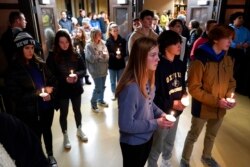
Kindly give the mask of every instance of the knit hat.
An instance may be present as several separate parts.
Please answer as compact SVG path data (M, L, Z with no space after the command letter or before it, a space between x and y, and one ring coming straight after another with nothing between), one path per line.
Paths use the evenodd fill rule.
M35 41L31 35L26 32L21 32L17 34L14 40L14 42L16 46L16 48L21 48L27 45L35 45Z

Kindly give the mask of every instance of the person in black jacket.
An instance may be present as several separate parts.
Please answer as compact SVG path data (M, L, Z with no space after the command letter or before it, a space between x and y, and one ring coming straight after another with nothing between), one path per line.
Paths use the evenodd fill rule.
M55 78L48 70L45 63L42 59L36 56L34 52L35 45L35 41L29 33L23 31L17 34L14 40L17 50L16 60L12 64L7 74L6 79L6 86L8 94L12 104L13 114L25 123L34 131L37 136L41 139L42 134L44 139L47 155L51 165L55 165L56 161L53 156L52 141L52 133L51 128L54 114L53 97L55 92L54 89L56 86L56 82Z
M118 82L122 74L125 67L125 57L127 56L126 53L126 40L122 38L119 34L118 29L118 25L114 23L113 23L109 25L109 29L108 38L106 44L109 54L109 72L110 76L111 88L113 95L112 100L115 100L115 96L114 95L116 87L116 82Z
M48 56L47 60L47 64L52 73L57 77L58 83L57 99L59 103L60 113L60 123L63 135L64 135L64 148L68 149L72 148L68 137L67 130L67 118L69 106L69 100L71 100L77 128L77 135L81 140L86 142L88 139L86 135L82 132L81 128L82 124L81 121L82 117L81 110L81 95L83 92L83 88L80 80L86 73L85 66L82 60L80 55L79 55L74 51L70 36L69 36L68 32L64 30L59 30L56 34L53 53Z
M0 79L4 81L7 73L8 66L10 66L10 65L15 58L16 49L14 41L15 36L25 28L26 28L27 21L26 20L24 14L19 11L14 11L9 14L9 25L7 29L3 34L1 37L0 43L2 47L3 53L4 54L0 55L2 57L3 55L3 60L6 60L4 61L0 61L1 70L0 71ZM12 107L11 109L10 99L8 99L8 92L6 92L5 86L5 82L1 83L3 84L0 83L0 93L3 97L3 102L7 111L10 113L14 112L13 111Z
M154 135L153 139L153 143L150 154L148 160L148 167L153 167L157 166L157 162L160 155L162 152L162 162L161 166L171 166L170 160L172 153L175 138L179 119L179 115L181 114L185 107L181 102L181 98L186 94L185 82L184 77L185 70L183 62L177 57L180 53L181 49L181 38L179 34L171 30L169 30L161 33L158 39L159 48L160 54L160 60L158 66L156 70L156 79L155 83L156 87L155 96L154 100L155 104L167 114L171 114L170 113L176 117L176 121L172 127L168 129L164 129L158 128Z
M42 147L39 140L34 132L21 121L15 117L6 113L0 113L0 145L2 145L10 157L14 162L17 167L49 167L49 164L43 152ZM1 160L0 165L0 166L4 166L5 162Z
M79 26L76 30L76 34L74 38L73 39L73 45L75 49L76 52L80 55L82 60L85 65L84 68L85 66L86 75L84 76L85 80L85 84L90 85L91 85L91 82L89 80L89 75L87 73L86 64L85 53L84 51L86 43L86 35L84 29L80 27Z

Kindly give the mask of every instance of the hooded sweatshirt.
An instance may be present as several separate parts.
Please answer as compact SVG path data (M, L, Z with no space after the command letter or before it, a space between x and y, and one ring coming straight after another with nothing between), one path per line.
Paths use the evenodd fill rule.
M215 53L211 45L207 43L205 43L198 48L195 52L195 59L192 63L189 70L188 84L189 92L192 97L192 108L191 106L192 116L204 119L217 119L221 118L226 114L226 110L219 107L218 103L219 99L224 98L230 97L231 93L234 92L235 87L236 83L233 77L233 62L229 56L225 56L227 52L223 51L218 54Z
M161 55L160 60L160 61L157 67L155 77L155 82L156 88L154 101L156 105L166 113L169 114L173 109L173 104L174 100L180 100L185 92L186 94L186 89L184 77L185 72L184 70L184 66L183 62L176 57L173 61L169 61L169 60L162 56ZM176 111L175 114L176 117L180 115L183 111Z

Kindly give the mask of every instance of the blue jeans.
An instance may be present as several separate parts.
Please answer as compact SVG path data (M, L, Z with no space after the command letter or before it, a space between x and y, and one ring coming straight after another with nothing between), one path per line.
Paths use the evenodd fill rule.
M116 70L109 69L110 79L111 85L111 89L113 93L115 93L116 85L116 84L119 80L122 74L124 69Z
M92 106L96 106L97 104L97 102L104 102L103 97L104 99L104 94L105 86L106 76L104 77L100 77L92 79L94 80L95 88L94 88L91 100L91 104Z

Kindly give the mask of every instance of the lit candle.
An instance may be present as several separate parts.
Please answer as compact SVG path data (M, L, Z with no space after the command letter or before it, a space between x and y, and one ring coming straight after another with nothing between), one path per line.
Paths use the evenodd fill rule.
M117 55L120 55L121 53L119 47L116 52Z
M76 52L79 53L80 53L79 45L77 45L76 48Z
M70 70L69 78L70 77L76 77L76 73L75 75L74 70Z
M231 97L227 98L226 97L227 102L231 103L235 103L234 93L231 93Z
M167 120L173 122L177 121L176 120L176 118L174 116L174 111L172 111L171 114L167 114L166 117Z
M187 94L185 97L184 95L181 99L181 102L186 108L189 104L189 96Z
M46 93L44 88L42 88L41 90L41 94L40 92L39 96L44 97L48 96L48 93Z
M108 53L106 49L104 49L103 52L103 54L107 55L107 53Z

